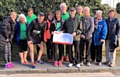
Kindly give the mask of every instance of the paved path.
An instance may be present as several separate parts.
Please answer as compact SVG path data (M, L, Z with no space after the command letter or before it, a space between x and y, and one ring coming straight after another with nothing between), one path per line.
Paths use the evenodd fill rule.
M39 64L35 66L37 67L35 69L31 69L30 66L30 64L26 65L22 65L17 61L14 62L15 66L14 68L10 69L5 69L4 67L4 63L0 62L0 74L18 74L22 73L23 74L38 73L84 73L88 72L86 73L90 72L88 73L94 72L98 73L98 72L102 73L100 72L112 72L112 73L116 72L120 73L120 57L118 58L117 56L117 61L115 67L110 67L108 66L103 64L102 66L99 66L95 64L93 64L90 66L86 66L86 65L79 67L81 68L74 67L76 66L70 67L72 68L67 67L68 63L64 62L62 67L55 67L54 68L53 63L46 63L43 65Z
M107 72L103 72L105 73L63 73L49 74L18 74L4 75L0 75L0 77L115 77L115 75L112 75L114 74Z

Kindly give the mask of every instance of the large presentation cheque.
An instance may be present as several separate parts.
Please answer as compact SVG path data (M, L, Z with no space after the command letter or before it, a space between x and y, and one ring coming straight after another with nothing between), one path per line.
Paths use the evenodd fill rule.
M58 34L54 34L53 37L53 42L59 44L72 44L73 42L73 36L71 34L67 33L62 33Z

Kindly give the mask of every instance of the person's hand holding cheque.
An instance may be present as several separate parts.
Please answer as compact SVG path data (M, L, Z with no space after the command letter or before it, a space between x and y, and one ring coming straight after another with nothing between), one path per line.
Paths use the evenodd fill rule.
M76 32L73 32L72 35L74 38L76 36Z
M55 35L53 34L58 34L58 31L53 31L52 34Z
M59 32L58 31L54 31L54 34L59 34Z
M62 31L54 31L53 34L57 34L64 33Z

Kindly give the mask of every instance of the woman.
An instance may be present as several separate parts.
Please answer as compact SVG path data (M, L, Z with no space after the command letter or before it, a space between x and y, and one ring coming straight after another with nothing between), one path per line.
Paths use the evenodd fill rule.
M106 60L105 64L107 64L111 67L115 66L116 52L116 48L118 47L118 43L120 28L120 22L119 18L115 17L115 10L114 9L110 9L108 12L109 17L106 19L106 20L108 31L107 37L105 41L106 47L106 52L105 50L106 56Z
M21 64L27 64L28 62L26 58L27 58L27 52L28 54L27 47L27 35L26 35L28 23L27 25L26 21L27 23L26 18L24 14L20 14L17 20L16 26L15 30L16 28L16 41L19 48L19 55L21 60Z
M0 34L0 50L3 50L4 52L4 58L6 65L5 63L5 68L10 68L14 67L14 65L11 60L11 50L12 40L14 36L15 30L15 19L16 21L17 13L16 12L12 12L9 17L5 18L2 22L1 26L0 27L1 27Z
M46 43L47 52L48 62L54 62L54 58L53 54L52 45L51 35L50 28L52 22L54 18L54 14L51 12L49 12L47 16L46 25L47 23L47 30L44 31L44 40Z
M55 18L52 23L51 26L52 39L51 37L52 40L53 38L54 33L56 33L58 31L59 32L61 28L61 27L63 24L63 20L61 18L61 11L59 10L57 10L55 14ZM61 62L62 52L61 54L62 48L64 48L64 45L60 44L58 44L59 55L59 59L57 59L57 44L53 43L52 46L52 50L54 50L54 66L62 66L62 60Z
M94 63L95 59L96 61L99 66L102 65L102 46L105 41L107 34L107 26L106 22L102 17L102 11L100 10L99 9L96 13L96 17L94 19L94 26L95 24L94 28L93 39L93 43L91 47L91 58Z
M44 14L45 13L41 12L38 14L38 18L32 21L29 26L28 29L27 35L28 37L28 45L30 49L31 64L31 67L34 68L35 68L34 55L34 44L38 46L40 49L38 53L37 59L36 63L44 64L44 63L41 59L41 58L43 51L44 48L43 43L43 37L44 31L46 24L44 21Z

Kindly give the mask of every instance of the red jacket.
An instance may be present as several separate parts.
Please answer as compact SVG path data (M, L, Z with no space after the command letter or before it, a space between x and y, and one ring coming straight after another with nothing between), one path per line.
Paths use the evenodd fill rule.
M46 20L47 27L48 29L45 28L44 33L44 42L47 42L47 39L50 39L51 37L50 29L51 23L49 20Z

